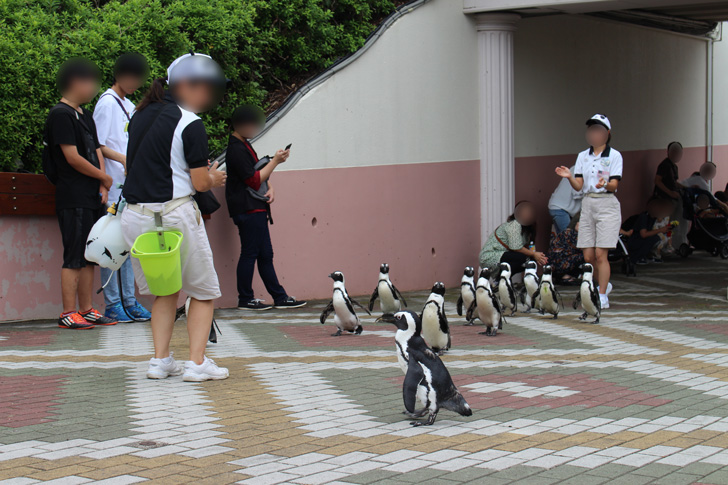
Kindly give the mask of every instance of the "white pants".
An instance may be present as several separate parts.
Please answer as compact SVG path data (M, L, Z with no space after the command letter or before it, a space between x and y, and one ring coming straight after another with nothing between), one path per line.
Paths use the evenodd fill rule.
M180 251L181 257L182 281L182 289L187 295L199 300L212 300L221 297L218 279L214 266L212 254L204 224L195 203L191 200L181 205L170 212L162 214L162 222L164 229L180 231L183 235ZM131 247L139 235L157 230L153 216L136 212L127 207L123 212L121 221L124 238L127 244ZM136 281L141 294L147 295L151 294L138 259L131 257ZM164 203L140 204L151 211L163 211Z

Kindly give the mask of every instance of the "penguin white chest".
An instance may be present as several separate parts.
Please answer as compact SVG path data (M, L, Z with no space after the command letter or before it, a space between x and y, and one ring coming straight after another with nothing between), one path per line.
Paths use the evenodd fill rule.
M593 283L588 281L583 281L580 290L580 295L582 306L587 313L594 316L598 315L599 310L592 300L592 293L595 291L593 287Z
M381 309L383 313L395 313L401 309L400 301L396 299L390 287L385 280L378 283L378 294L380 299L380 303Z
M338 291L336 291L333 296L333 304L335 312L334 321L337 327L348 331L352 331L357 327L359 320L355 313L352 312L347 304L347 301L342 293Z
M463 301L463 308L467 310L472 304L474 300L474 294L471 286L461 286L461 294Z
M404 335L396 336L396 346L398 365L405 375L407 374L408 366L408 336Z
M441 330L440 323L439 306L435 303L427 303L423 311L422 318L422 336L430 347L442 348L443 349L447 347L448 335Z
M538 290L538 283L536 279L533 275L528 274L524 278L524 282L526 290L525 301L529 306L533 306L532 298Z
M510 286L506 279L501 279L499 283L498 290L498 295L501 302L504 307L509 309L513 308L515 302L511 299L511 295Z
M497 310L492 303L491 294L486 289L480 288L476 291L477 308L480 320L487 326L492 326L497 320Z
M550 313L556 313L558 310L558 304L556 296L551 289L550 285L542 284L539 292L541 303L543 309Z

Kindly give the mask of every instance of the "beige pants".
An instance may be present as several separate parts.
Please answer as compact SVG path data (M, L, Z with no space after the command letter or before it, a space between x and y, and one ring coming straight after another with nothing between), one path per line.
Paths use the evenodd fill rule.
M577 248L602 248L611 249L616 247L618 241L621 222L621 206L615 195L605 197L583 197L577 243Z
M170 212L162 215L162 222L164 229L177 230L183 234L183 239L181 244L182 290L187 295L199 300L212 300L221 297L218 279L215 269L211 250L203 221L195 203L191 200L181 205ZM156 230L153 216L139 213L128 208L123 211L121 221L124 238L127 244L131 247L139 235ZM136 282L141 294L151 295L138 259L131 257ZM152 204L139 204L152 211L162 211L164 204L159 203Z

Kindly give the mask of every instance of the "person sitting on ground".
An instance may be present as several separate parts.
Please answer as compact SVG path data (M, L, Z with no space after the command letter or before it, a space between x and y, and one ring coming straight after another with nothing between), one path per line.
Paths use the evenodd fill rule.
M568 179L562 179L557 186L550 198L548 204L549 212L552 217L555 230L557 234L562 232L569 226L572 219L581 209L582 193L573 189ZM572 174L574 173L574 165L569 169Z
M516 204L513 214L508 217L507 221L496 228L483 246L479 255L479 260L481 268L498 268L501 262L510 263L512 274L523 273L525 264L529 259L536 261L540 265L548 264L548 259L544 253L536 250L532 245L536 235L536 215L535 208L530 201L522 201Z
M668 200L652 197L647 204L647 210L636 217L632 228L633 232L627 242L627 246L630 258L633 263L640 265L648 264L647 257L662 243L658 234L669 232L672 227L668 224L662 227L655 229L655 222L665 217L669 216L672 211L672 205Z
M552 267L553 273L559 279L562 284L569 285L579 284L577 278L580 272L580 267L585 262L582 250L578 249L576 245L578 237L578 233L580 213L576 213L567 228L558 233L552 234L548 254L548 259Z

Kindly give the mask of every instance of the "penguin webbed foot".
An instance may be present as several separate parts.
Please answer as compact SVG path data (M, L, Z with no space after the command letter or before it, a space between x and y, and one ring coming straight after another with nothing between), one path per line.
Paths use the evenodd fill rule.
M587 317L588 316L587 312L584 312L579 318L579 320L584 321Z
M360 325L355 329L354 334L357 335L361 335L363 331L363 327Z
M600 322L600 318L598 315L595 320L589 323L594 324L599 324Z
M493 327L489 327L483 332L479 332L479 334L487 336L492 337L497 335L497 329Z
M433 425L435 421L437 416L437 411L435 412L430 412L429 416L427 420L428 421L414 421L410 423L410 425L415 427L422 426L428 426Z
M553 315L553 319L557 319L558 317L558 313L557 313Z
M342 330L341 329L337 329L337 332L333 334L331 334L331 336L336 337L341 335L342 334Z

